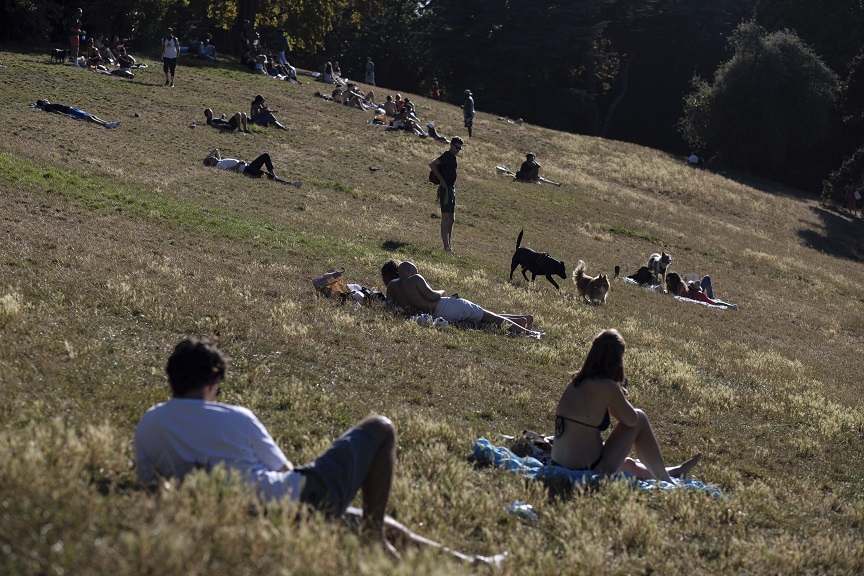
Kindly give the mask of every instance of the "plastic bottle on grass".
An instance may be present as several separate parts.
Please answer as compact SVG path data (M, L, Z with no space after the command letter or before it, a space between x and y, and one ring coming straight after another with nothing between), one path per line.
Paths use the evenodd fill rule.
M539 516L532 505L523 501L517 500L510 504L507 508L508 513L518 518L532 522L536 522L539 521Z

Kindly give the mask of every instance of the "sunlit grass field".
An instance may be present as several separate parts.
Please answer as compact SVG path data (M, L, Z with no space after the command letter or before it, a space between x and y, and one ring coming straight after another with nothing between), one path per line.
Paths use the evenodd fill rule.
M316 98L323 84L292 85L249 74L232 65L221 68L180 62L173 90L154 61L131 82L48 62L47 51L0 53L0 105L5 117L0 162L0 574L450 574L476 570L425 550L409 550L396 562L343 526L314 515L295 521L292 506L251 511L245 489L201 475L152 495L137 486L132 441L135 425L146 408L169 397L162 367L175 342L188 335L212 337L232 359L221 400L251 407L296 464L312 459L353 422L373 412L392 417L399 435L398 467L389 512L413 530L471 554L510 553L503 574L856 574L864 571L864 381L864 223L801 192L731 173L691 170L680 158L639 146L512 124L486 112L479 94L475 136L461 154L453 257L441 251L435 189L427 182L428 164L446 146L367 124L373 115ZM693 477L722 488L721 499L687 491L641 492L615 482L561 499L507 472L475 467L466 460L475 439L532 430L551 434L556 401L598 330L619 328L629 345L625 361L633 403L647 412L670 463L704 452ZM355 307L316 297L310 280L330 268L345 267L347 280L380 289L380 265L391 258L412 259L433 286L460 294L496 312L532 313L546 337L540 342L483 331L423 327L376 307ZM633 273L661 248L673 254L672 271L712 275L716 296L739 305L738 312L706 308L614 281L606 307L583 305L569 279L557 291L545 280L507 279L517 236L524 227L524 244L564 260L569 273L580 258L590 274ZM248 135L220 133L203 125L205 105L219 112L245 111L260 92L290 131L254 127ZM247 161L268 150L282 177L305 180L301 189L213 170L200 161L212 147ZM441 134L465 136L459 108L411 95L423 121L433 121ZM528 149L535 152L545 175L563 187L520 185L494 172L499 163L516 169ZM28 108L38 98L69 104L123 124L113 131ZM532 503L540 521L526 523L505 510L516 499ZM374 88L378 99L400 89Z

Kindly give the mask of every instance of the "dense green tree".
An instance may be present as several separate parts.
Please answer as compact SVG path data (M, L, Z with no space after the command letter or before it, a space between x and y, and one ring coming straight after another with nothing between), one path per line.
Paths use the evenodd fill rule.
M845 75L849 63L864 43L864 3L860 0L758 0L754 12L755 21L770 32L788 29L793 31L809 45L838 74Z
M860 188L864 188L864 47L850 65L850 73L844 85L841 99L843 120L846 129L845 134L843 153L844 158L842 163L823 184L823 197L830 198L842 202L845 197L844 189L847 183L852 183Z
M767 33L753 22L740 24L730 40L733 56L716 70L713 85L696 79L693 93L686 97L681 128L686 139L694 146L704 146L725 164L813 189L828 171L831 136L836 135L835 110L839 88L839 78L795 35L788 31Z
M651 11L632 11L623 18L612 18L606 33L615 49L624 56L623 63L628 63L615 78L608 95L600 100L605 116L601 134L606 137L635 142L672 151L685 152L685 144L675 126L682 113L680 98L690 90L690 81L694 74L709 77L726 56L727 38L739 23L750 16L756 0L665 0L655 5Z

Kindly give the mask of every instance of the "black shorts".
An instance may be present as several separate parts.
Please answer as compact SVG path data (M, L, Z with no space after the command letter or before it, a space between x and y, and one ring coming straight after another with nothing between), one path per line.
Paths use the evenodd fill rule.
M437 197L442 213L455 213L455 207L456 201L455 188L454 186L452 194L448 194L448 189L444 186L439 186Z
M332 517L337 517L344 513L368 476L371 465L381 446L381 440L364 430L355 427L348 430L314 461L295 469L304 475L304 482L299 501L320 510Z
M169 58L163 57L163 68L164 72L168 73L169 71L172 77L175 73L177 58Z

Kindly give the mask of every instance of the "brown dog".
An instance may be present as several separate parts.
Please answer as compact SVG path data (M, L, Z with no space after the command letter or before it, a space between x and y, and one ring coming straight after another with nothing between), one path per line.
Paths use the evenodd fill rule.
M579 296L587 302L602 305L606 303L606 298L611 285L606 274L601 274L596 277L592 277L585 274L585 263L581 260L579 260L573 273L573 280L576 285Z

